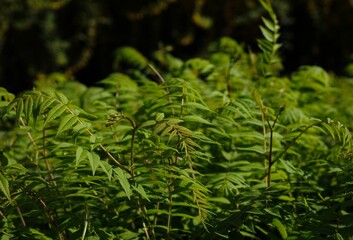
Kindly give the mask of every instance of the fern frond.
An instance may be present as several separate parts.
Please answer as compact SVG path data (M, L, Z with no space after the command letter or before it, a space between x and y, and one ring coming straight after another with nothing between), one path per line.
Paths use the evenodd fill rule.
M120 47L116 52L116 56L114 64L114 69L119 69L123 67L121 66L126 66L132 68L145 69L147 66L147 59L139 52L135 49L131 47Z
M280 36L279 32L280 26L279 26L277 17L274 11L270 0L259 0L259 1L270 17L270 19L262 17L263 24L260 29L264 38L259 40L258 41L258 45L262 52L259 65L261 74L266 77L273 75L275 73L273 65L279 62L279 59L277 53L281 46L278 42L279 36Z

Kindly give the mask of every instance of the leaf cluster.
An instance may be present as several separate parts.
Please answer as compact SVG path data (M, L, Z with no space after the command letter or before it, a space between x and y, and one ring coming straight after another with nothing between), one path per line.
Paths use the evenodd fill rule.
M131 47L120 48L116 53L115 66L117 71L101 81L95 86L89 87L56 74L60 81L53 81L53 75L37 83L36 89L16 96L0 88L0 114L1 118L0 145L0 210L2 239L13 239L20 235L22 239L317 239L325 238L352 239L352 149L351 122L347 121L352 114L344 100L350 94L343 86L350 85L349 81L331 76L323 69L315 66L303 66L289 76L280 76L274 65L279 62L278 22L269 1L260 1L270 18L263 18L262 32L264 39L259 40L260 53L255 54L234 40L226 37L210 45L208 56L183 61L175 57L169 51L157 50L153 59L148 59Z

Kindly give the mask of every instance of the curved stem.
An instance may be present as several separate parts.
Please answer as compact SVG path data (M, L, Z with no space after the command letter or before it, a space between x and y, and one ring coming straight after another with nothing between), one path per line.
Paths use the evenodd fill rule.
M318 121L320 122L313 123L309 125L293 139L290 143L286 145L285 149L273 160L271 164L273 165L276 162L283 156L296 141L307 131L311 128L322 123L324 121Z

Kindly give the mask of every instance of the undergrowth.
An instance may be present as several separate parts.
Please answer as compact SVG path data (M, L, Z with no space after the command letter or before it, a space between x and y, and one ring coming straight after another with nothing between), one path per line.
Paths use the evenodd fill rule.
M350 94L351 80L334 77L318 66L303 66L289 76L280 76L281 65L278 21L269 1L260 0L266 12L260 30L264 37L258 41L261 52L256 54L232 39L225 37L210 45L207 57L182 61L165 49L157 50L152 59L148 59L131 47L122 47L116 53L115 67L116 71L93 87L88 87L59 73L55 73L37 81L35 89L16 96L0 88L1 117L0 146L1 169L0 173L1 239L324 239L353 239L352 228L353 195L351 118L353 114Z

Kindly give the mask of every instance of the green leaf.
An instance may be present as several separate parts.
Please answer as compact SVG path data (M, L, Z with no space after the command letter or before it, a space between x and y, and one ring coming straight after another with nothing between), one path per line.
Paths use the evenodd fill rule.
M0 119L7 113L12 110L12 109L16 104L18 102L14 101L8 104L6 103L2 103L2 105L0 100Z
M141 128L142 128L154 125L156 124L156 121L154 120L149 120L144 122L138 127Z
M275 218L272 223L277 229L282 237L282 239L287 239L288 235L285 227L280 221L279 219Z
M207 120L199 116L195 115L186 115L188 116L183 116L183 118L181 118L185 121L188 121L201 123L211 125L213 124L211 123Z
M142 197L150 202L150 200L147 195L143 187L141 186L143 185L138 184L138 186L136 187L132 185L131 185L135 191L136 190Z
M124 190L129 200L132 193L130 186L130 184L125 174L121 168L114 168L114 172L115 172L122 187L123 187Z
M265 114L266 110L263 104L263 102L260 95L259 91L256 89L255 91L254 89L253 95L262 113Z
M96 134L95 136L94 134L90 136L90 142L89 140L90 144L95 144L96 142L96 138L97 140Z
M58 117L64 113L66 109L66 106L61 104L57 105L50 110L47 115L46 122L45 120L44 126L45 126L50 122Z
M200 110L209 111L211 111L208 107L202 104L195 102L188 102L184 104L184 107L192 108Z
M160 136L164 136L170 132L173 128L173 126L170 126L166 127L160 135Z
M297 168L289 161L284 160L280 159L280 161L283 165L288 173L293 174L297 174L302 176L304 175L304 171L299 168Z
M163 120L165 116L164 113L157 113L156 116L156 121L158 122Z
M68 103L68 101L67 97L63 94L57 91L55 91L56 98L57 97L60 101L61 103L66 104Z
M91 168L93 176L94 175L95 175L96 170L99 165L100 161L100 159L99 155L94 152L87 152L87 154Z
M77 117L77 116L69 114L70 115L66 115L61 121L57 131L57 136L61 133L71 128L72 128L72 126L76 124L78 120Z
M327 131L328 132L330 133L333 139L336 139L336 133L333 127L330 125L324 122L323 121L322 125Z
M48 98L44 100L43 101L40 106L40 113L42 113L55 102L56 102L56 99L51 97L49 98Z
M16 124L19 124L19 121L21 117L24 107L24 104L22 99L19 99L18 103L17 101L16 114Z
M105 161L100 161L99 164L103 171L107 174L109 181L111 181L112 177L113 170L112 166L107 162Z
M143 69L147 67L148 61L142 54L135 49L131 47L120 47L116 52L116 58L114 64L114 68L118 68L121 63L124 63L132 67L140 69Z
M273 44L272 46L271 42L267 41L264 39L260 39L257 41L260 49L265 53L271 52L272 50Z
M43 232L39 231L38 230L33 228L30 228L28 229L31 234L32 238L33 237L32 239L50 240L54 240L50 237L46 236ZM0 239L3 240L3 239L4 238Z
M175 125L181 122L183 122L183 120L175 118L171 118L165 123L168 125Z
M154 128L153 133L153 134L157 134L163 130L166 126L166 123L162 122L163 123L157 123Z
M36 122L39 115L40 115L40 110L41 112L40 108L43 101L43 97L42 95L38 95L35 100L33 106L33 113L32 111L34 122Z
M273 32L278 29L276 29L276 25L274 25L274 23L267 19L263 17L261 17L263 22L264 22L265 26L271 31Z
M267 208L266 208L263 210L273 216L280 217L281 217L279 214L274 212Z
M88 129L90 125L89 123L84 122L82 123L81 121L80 123L73 127L72 132L74 137L78 137L76 136L82 133Z
M0 189L1 191L10 202L12 201L9 187L9 183L8 181L2 173L0 171Z
M263 154L264 152L263 146L255 145L254 146L246 147L239 147L237 148L238 150L247 151L259 153L259 154Z
M29 122L30 116L32 115L33 109L33 101L32 97L28 97L28 99L27 97L24 103L24 111L25 117L27 122Z
M86 159L88 154L88 151L82 148L83 147L78 147L76 151L76 161L75 166L77 167L80 163L82 161Z
M173 130L175 131L172 131L169 137L168 142L175 136L177 136L175 135L179 132L177 130Z
M274 40L274 36L273 33L266 28L262 26L260 26L260 29L262 33L266 40L268 40L270 42L274 42L275 38Z
M276 15L275 17L271 4L271 0L259 0L260 3L267 12L268 12L272 19L275 19Z

